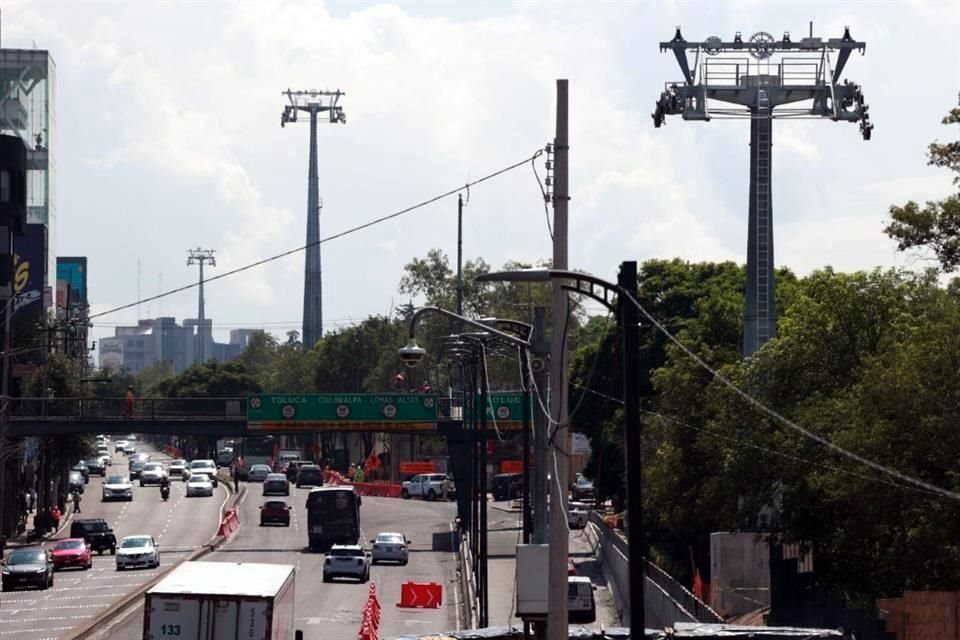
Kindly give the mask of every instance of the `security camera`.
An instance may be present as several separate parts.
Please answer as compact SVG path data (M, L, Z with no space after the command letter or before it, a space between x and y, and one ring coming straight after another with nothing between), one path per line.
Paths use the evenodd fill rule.
M426 353L425 349L418 346L415 340L411 338L407 344L398 351L399 355L402 361L409 367L415 367L424 357Z

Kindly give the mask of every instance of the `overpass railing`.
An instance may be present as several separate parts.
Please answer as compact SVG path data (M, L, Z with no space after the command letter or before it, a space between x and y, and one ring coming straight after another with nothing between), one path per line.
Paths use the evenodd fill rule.
M10 403L9 421L49 422L128 421L176 421L209 422L245 420L246 416L245 398L140 398L130 403L124 398L11 398Z

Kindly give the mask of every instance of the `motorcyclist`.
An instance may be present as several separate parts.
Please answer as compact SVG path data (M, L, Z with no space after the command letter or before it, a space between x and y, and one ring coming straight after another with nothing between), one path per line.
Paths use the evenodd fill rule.
M170 481L167 475L164 474L160 480L160 491L162 499L166 500L169 496L170 490Z

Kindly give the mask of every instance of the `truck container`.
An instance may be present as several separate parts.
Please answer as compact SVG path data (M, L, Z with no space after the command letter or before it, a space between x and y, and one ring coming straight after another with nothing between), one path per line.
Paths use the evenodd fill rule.
M288 640L294 637L295 568L290 565L250 563L193 562L182 563L148 591L145 597L143 640L158 640L172 638L179 640Z

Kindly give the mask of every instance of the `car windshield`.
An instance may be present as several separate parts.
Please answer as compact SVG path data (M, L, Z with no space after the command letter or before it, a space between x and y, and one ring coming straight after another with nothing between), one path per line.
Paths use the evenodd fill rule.
M126 476L118 475L114 475L107 478L106 484L126 484L127 480Z
M288 505L283 501L269 501L264 504L265 508L274 509L285 509Z
M348 557L360 557L364 556L363 550L359 548L353 548L339 549L333 548L330 553L331 556Z
M196 469L213 467L214 465L212 460L198 460L190 463L190 469Z
M279 482L287 482L286 476L282 474L270 474L266 477L268 481Z
M82 474L78 471L71 471L69 477L70 481L75 482L79 480L82 480Z
M186 465L186 461L184 460L175 460L170 463L171 468L172 467L181 467Z
M577 485L581 486L592 485L592 481L582 476L577 478L576 483Z
M376 542L380 543L401 544L404 542L403 536L396 534L381 534L377 536Z
M209 480L208 476L202 473L198 473L191 476L190 481L192 483L197 483L208 482Z
M128 538L124 539L121 543L121 548L138 548L150 546L150 539L146 537L137 537L135 538Z
M19 551L11 554L6 564L12 565L43 564L46 562L46 554L42 551Z
M162 465L158 463L153 463L145 465L144 470L145 471L161 471L162 469Z
M59 542L55 547L55 550L64 550L79 549L83 548L85 544L83 540L67 540Z

